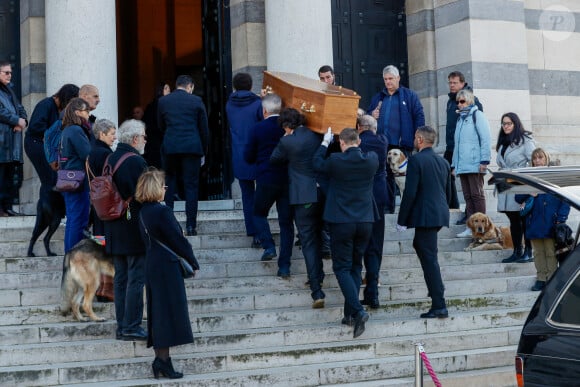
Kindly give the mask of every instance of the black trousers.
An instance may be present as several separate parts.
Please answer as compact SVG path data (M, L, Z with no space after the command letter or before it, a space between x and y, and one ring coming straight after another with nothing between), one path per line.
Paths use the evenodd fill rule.
M441 227L431 227L427 228L421 227L415 228L415 235L413 241L413 246L417 254L420 261L428 291L432 301L432 309L440 309L446 307L444 296L444 287L440 271L438 260L437 234Z

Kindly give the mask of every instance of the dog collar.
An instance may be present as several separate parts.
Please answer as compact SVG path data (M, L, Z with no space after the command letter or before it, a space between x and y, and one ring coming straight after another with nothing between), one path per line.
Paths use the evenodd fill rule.
M406 159L399 167L399 169L401 169L407 166L408 160Z

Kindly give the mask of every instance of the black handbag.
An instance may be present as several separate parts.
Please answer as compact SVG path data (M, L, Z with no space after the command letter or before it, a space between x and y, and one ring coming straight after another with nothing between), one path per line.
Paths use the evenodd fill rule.
M185 279L192 278L195 276L195 272L193 268L186 259L178 255L171 249L159 240L152 238L144 224L142 218L140 218L141 223L143 226L145 231L149 237L151 239L155 241L162 247L173 255L173 256L177 258L179 263L182 276Z
M55 186L55 190L61 192L75 192L82 188L86 176L84 170L57 170L57 181Z

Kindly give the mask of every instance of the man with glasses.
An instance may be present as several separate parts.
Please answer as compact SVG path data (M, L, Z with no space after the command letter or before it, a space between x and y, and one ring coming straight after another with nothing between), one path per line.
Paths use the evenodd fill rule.
M182 179L185 193L186 231L188 236L197 236L196 223L198 204L200 169L202 164L202 158L207 154L209 130L206 109L200 97L193 95L194 85L191 77L187 75L179 75L176 81L176 90L158 100L158 125L164 136L162 147L162 156L168 187L165 197L165 204L173 208L178 177Z
M23 131L27 125L27 113L21 104L10 86L12 75L12 68L9 62L2 61L0 64L0 206L0 217L10 216L16 214L12 209L14 197L18 196L17 189L14 184L14 176L18 165L23 163Z
M449 98L446 109L447 114L446 127L446 149L444 153L444 157L450 165L451 165L454 148L454 138L457 121L459 114L457 113L458 107L456 99L457 93L462 89L472 90L465 80L465 76L459 71L453 71L448 76L449 93L448 94ZM452 176L452 193L450 205L450 209L459 209L459 203L455 181L455 176ZM479 100L475 96L475 103L479 110L483 112L483 108ZM458 225L465 224L467 220L465 214L462 218L455 223Z

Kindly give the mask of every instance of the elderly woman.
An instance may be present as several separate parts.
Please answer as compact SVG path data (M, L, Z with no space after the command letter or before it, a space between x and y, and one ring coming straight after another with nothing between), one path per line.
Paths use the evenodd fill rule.
M73 98L67 106L64 112L63 121L63 129L61 137L61 150L60 169L67 170L85 170L85 164L91 149L90 137L91 138L89 119L90 111L88 103L84 100L80 98ZM71 249L83 238L83 231L88 227L90 206L88 181L85 177L85 181L77 192L63 192L65 202L67 223L66 221L64 246L65 250L65 254Z
M532 153L535 148L535 144L531 136L531 132L525 130L517 114L510 112L503 114L501 120L501 127L499 133L496 147L497 155L496 160L497 164L500 169L511 169L525 167L531 165L531 157ZM522 247L522 239L525 232L525 221L520 215L520 204L515 201L515 194L498 193L497 197L498 201L497 206L497 210L506 214L510 222L510 229L514 247L513 255L501 261L504 263L515 262L527 262L531 260L532 253L531 244L527 238L525 241L525 251Z
M92 130L96 140L92 145L89 157L89 166L93 174L97 177L101 175L106 158L113 152L112 147L116 139L116 128L114 123L106 119L99 119L94 124ZM98 300L102 302L111 301L114 299L113 283L113 278L101 273L101 283L96 293ZM93 228L93 235L99 235L101 236L105 234L103 221L99 219L94 210L91 210L91 217Z
M192 249L173 213L172 209L160 203L165 198L164 173L154 169L143 173L137 184L135 199L143 204L141 211L141 233L147 247L145 270L145 279L147 300L148 330L147 347L154 347L155 357L152 367L154 377L158 378L159 374L172 379L184 377L182 373L174 370L169 353L170 347L193 342L193 335L190 322L185 288L177 256L184 258L189 262L194 270L198 270L199 266Z
M491 157L491 138L488 120L475 104L473 93L466 88L458 92L456 98L458 106L458 117L454 139L455 143L451 167L453 176L459 176L466 205L465 211L467 219L476 212L486 213L486 205L483 187L485 174ZM467 228L461 233L457 234L457 237L471 237L471 230Z

